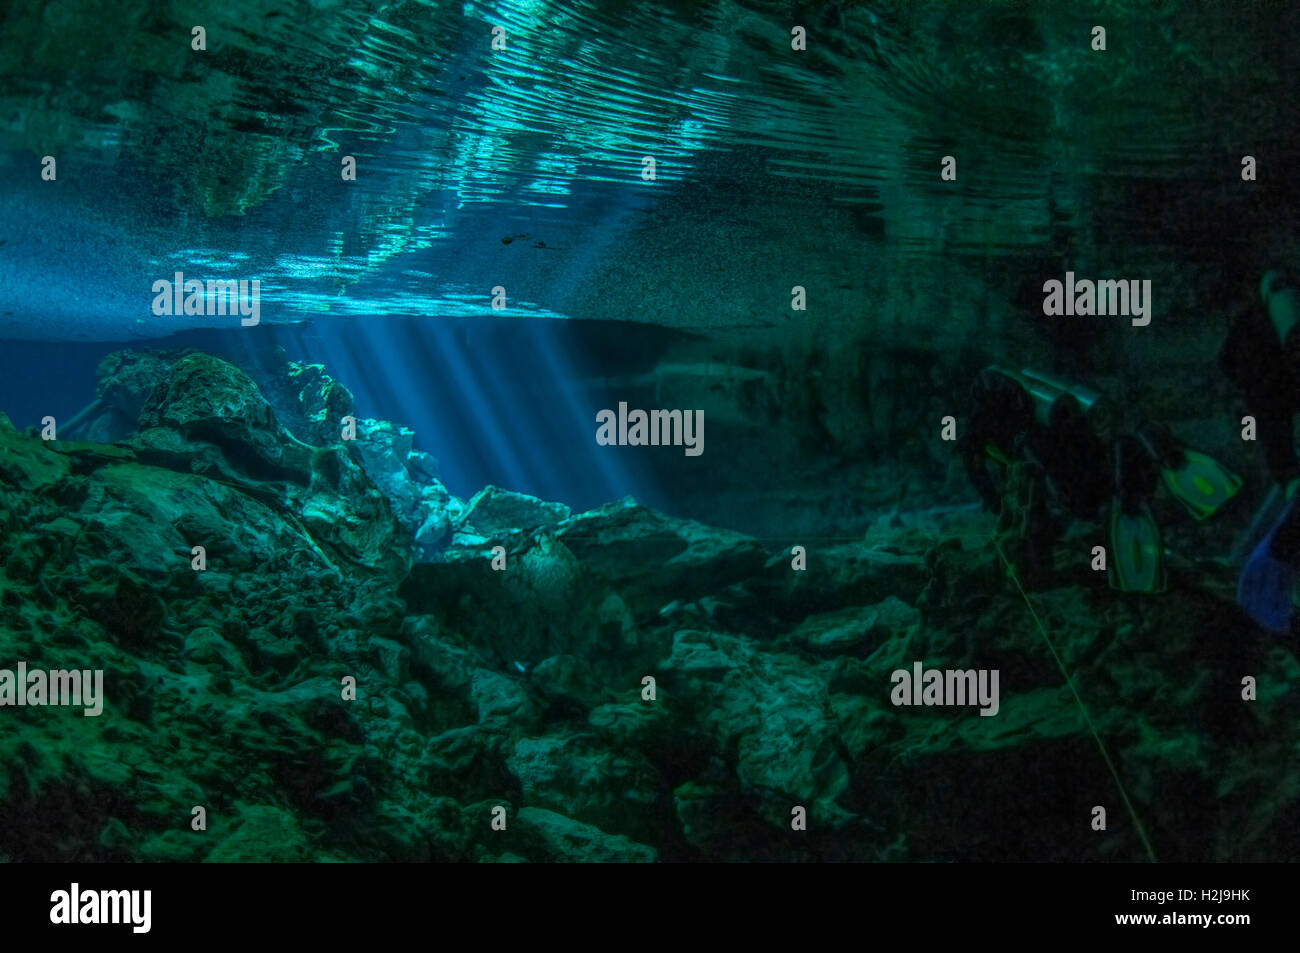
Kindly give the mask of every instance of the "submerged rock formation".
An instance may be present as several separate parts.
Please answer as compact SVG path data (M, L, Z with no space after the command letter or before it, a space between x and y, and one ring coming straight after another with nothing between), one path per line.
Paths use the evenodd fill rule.
M278 476L298 484L313 479L308 461L317 448L342 447L387 500L415 559L433 559L450 540L453 523L461 520L465 504L452 496L438 478L438 464L431 455L413 449L413 432L390 422L357 417L353 395L319 365L284 360L261 390L241 371L225 361L187 349L144 352L116 351L104 358L97 371L97 399L63 427L64 435L101 442L127 442L157 455L189 431L200 431L204 442L242 456L241 464L251 475ZM344 420L355 419L358 439L343 441ZM164 407L168 426L158 429Z
M1023 598L987 544L990 520L971 508L891 516L860 540L806 545L805 562L783 545L666 516L627 500L584 513L490 489L446 522L450 542L434 561L412 564L409 541L412 465L408 431L375 423L353 448L309 446L289 434L247 374L206 354L190 353L171 362L140 407L138 432L118 444L40 440L0 421L0 666L104 670L104 713L46 707L5 708L10 728L0 735L0 839L11 860L1138 860L1150 849L1163 860L1272 860L1300 819L1295 655L1247 629L1231 604L1228 572L1187 568L1163 597L1123 600L1085 574ZM892 674L914 667L999 670L999 714L982 718L973 707L902 707L891 702ZM1117 769L1111 774L1052 653L1058 653ZM1263 705L1242 701L1242 677L1255 678ZM1096 805L1109 812L1104 834L1089 826ZM194 807L206 808L207 830L191 829ZM1124 810L1121 783L1144 830Z

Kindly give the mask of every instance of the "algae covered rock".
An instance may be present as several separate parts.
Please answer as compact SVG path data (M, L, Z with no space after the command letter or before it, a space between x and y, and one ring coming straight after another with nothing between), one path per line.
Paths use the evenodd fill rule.
M841 755L838 729L828 705L828 668L794 656L762 649L739 636L689 631L678 632L671 655L661 667L680 696L695 699L706 708L705 723L715 734L718 751L736 751L735 779L756 810L774 824L784 823L794 802L810 804L824 824L837 824L851 815L835 802L849 792L850 772Z
M525 494L506 490L493 486L487 486L469 500L460 519L481 534L490 537L512 530L528 530L543 526L552 526L569 517L570 509L563 504L547 502Z
M343 417L355 415L355 402L352 394L346 387L325 373L324 365L290 362L287 366L289 387L296 393L298 407L305 422L304 432L298 435L306 441L318 445L325 445L337 442Z
M453 519L459 515L461 507L437 478L437 463L431 456L413 449L414 433L409 429L382 420L366 419L360 422L356 439L347 442L348 451L385 496L411 544L413 555L418 559L431 559L444 549L450 540Z
M150 446L150 431L156 429L171 431L192 444L208 444L219 449L232 469L259 480L287 480L303 484L311 482L310 461L306 449L279 424L271 408L252 379L234 365L203 353L192 353L173 364L146 401L139 418L142 446Z
M174 363L190 352L187 348L146 351L126 350L112 352L100 361L96 373L96 401L63 427L64 433L97 442L109 442L122 439L136 429L140 413L154 388L163 380Z
M583 566L563 544L544 531L536 538L523 540L504 557L507 570L494 570L491 546L447 550L440 562L415 566L399 590L403 599L417 613L441 608L440 617L506 666L518 661L530 666L550 656L568 654L589 658L603 651L601 630L598 621L603 593L590 585Z
M34 659L51 668L103 668L105 704L97 717L15 708L0 739L0 853L14 860L458 860L529 861L1138 859L1145 851L1130 819L1114 812L1104 841L1060 805L1116 802L1116 774L1163 859L1255 859L1272 856L1296 819L1297 660L1281 644L1232 643L1232 664L1223 664L1224 632L1240 634L1230 572L1141 603L1102 601L1097 589L1067 584L1032 594L1034 614L980 546L990 527L982 513L956 513L940 530L881 522L867 539L808 546L807 571L793 569L789 547L671 517L627 501L559 519L564 507L485 492L468 515L500 537L451 547L412 567L410 521L436 478L404 428L375 422L373 444L312 446L295 441L246 374L215 358L185 354L167 367L140 410L148 429L126 445L44 440L0 424L0 659ZM915 665L998 670L1002 695L996 718L967 707L894 704L891 675ZM1260 703L1241 703L1240 671L1259 676ZM205 840L187 828L194 804L209 807ZM493 806L507 806L508 829L491 829ZM1061 666L1091 712L1084 720ZM393 501L417 501L404 522ZM791 829L800 808L808 829Z
M141 432L126 442L144 463L157 467L208 476L240 488L246 496L277 512L273 519L260 521L292 533L335 575L342 563L381 567L395 579L403 575L410 560L409 549L399 543L404 534L384 496L342 446L314 448L297 440L284 428L252 379L235 365L195 351L176 360L150 394L140 414ZM202 513L184 515L184 507L176 507L180 519L203 522ZM231 534L236 538L246 535L238 529Z
M789 636L793 642L806 645L810 651L827 654L837 654L849 652L859 652L868 654L872 647L872 636L876 629L880 614L878 610L867 607L854 607L808 618Z
M283 809L269 805L254 805L242 808L228 827L224 837L213 847L204 860L210 863L241 863L270 861L284 863L304 862L311 859L310 842L300 827L295 815ZM220 836L222 831L214 830L213 834Z
M622 835L611 835L590 824L585 824L549 810L533 807L524 807L519 812L517 820L518 837L526 852L539 859L592 862L653 862L656 858L656 852L646 845L637 843Z
M616 588L636 615L663 606L674 600L694 599L756 575L768 558L759 542L743 534L709 528L699 523L663 515L627 499L567 519L557 528L556 535L594 577Z

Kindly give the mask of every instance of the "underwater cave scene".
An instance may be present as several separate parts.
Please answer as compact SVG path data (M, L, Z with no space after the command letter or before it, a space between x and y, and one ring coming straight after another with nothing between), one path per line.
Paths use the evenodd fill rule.
M687 862L1283 861L1300 859L1300 706L1294 591L1300 556L1300 464L1292 429L1300 404L1299 6L1287 2L812 0L222 0L49 0L0 8L0 857L6 861Z

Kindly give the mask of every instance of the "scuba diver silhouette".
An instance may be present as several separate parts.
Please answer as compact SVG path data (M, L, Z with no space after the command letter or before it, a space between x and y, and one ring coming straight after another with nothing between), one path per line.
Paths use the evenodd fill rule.
M1296 568L1300 558L1300 511L1295 494L1300 482L1300 463L1297 459L1291 420L1300 407L1300 298L1294 276L1285 270L1271 269L1262 276L1255 305L1234 321L1220 355L1221 368L1242 394L1248 412L1253 418L1273 486L1260 515L1268 512L1279 497L1285 502L1280 515L1252 551L1238 580L1237 603L1254 622L1273 634L1283 635L1291 632Z
M1010 540L1011 560L1019 577L1032 588L1047 582L1053 568L1052 550L1072 519L1106 522L1109 584L1119 591L1158 592L1166 588L1164 538L1151 506L1161 484L1199 521L1212 515L1239 491L1242 480L1209 457L1186 446L1162 426L1147 423L1134 434L1111 435L1097 408L1103 403L1099 392L1031 370L1014 371L993 364L979 372L971 388L972 414L958 447L968 472L987 509L1000 515L999 533Z

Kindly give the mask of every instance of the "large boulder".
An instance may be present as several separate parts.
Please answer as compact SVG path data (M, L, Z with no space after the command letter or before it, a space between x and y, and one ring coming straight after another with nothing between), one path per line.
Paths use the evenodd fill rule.
M283 525L304 537L309 547L336 573L343 562L379 568L394 578L403 575L411 557L404 535L385 497L341 445L316 448L297 440L282 425L252 379L235 365L196 351L177 360L149 396L140 415L140 433L126 442L146 464L218 478L276 510Z
M173 349L142 351L127 349L110 353L100 361L96 373L96 400L79 414L62 425L61 431L65 436L103 443L121 440L135 430L140 413L153 389L167 374L173 364L191 351L187 349Z
M306 486L311 482L310 448L296 440L281 426L253 380L238 367L212 356L195 352L175 362L147 399L140 413L138 444L143 452L156 447L159 451L186 455L188 445L211 445L225 460L227 475L240 475L260 481L287 481Z

